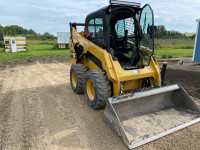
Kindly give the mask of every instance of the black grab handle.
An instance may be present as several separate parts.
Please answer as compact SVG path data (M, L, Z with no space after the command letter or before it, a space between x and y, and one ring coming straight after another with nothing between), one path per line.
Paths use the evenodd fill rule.
M166 71L167 65L169 63L165 62L163 64L161 75L161 84L163 85Z

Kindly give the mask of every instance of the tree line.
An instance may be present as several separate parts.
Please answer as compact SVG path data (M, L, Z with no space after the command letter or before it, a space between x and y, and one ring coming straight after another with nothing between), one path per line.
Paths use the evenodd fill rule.
M161 39L184 39L189 38L194 39L195 37L195 35L193 35L189 37L186 36L186 34L183 34L177 31L171 30L173 31L167 31L164 25L161 25L157 26L156 37L156 38Z
M3 27L4 26L0 25L0 34L6 35L9 36L25 36L27 39L32 40L52 40L56 39L56 37L48 32L46 32L43 34L36 33L33 29L28 30L23 28L23 27L16 25L7 26ZM189 38L194 39L195 37L195 35L190 36L192 37L187 37L186 35L181 33L177 31L167 31L164 25L159 25L158 27L157 25L156 38L159 39L178 39Z
M0 34L1 34L9 36L25 36L27 39L32 40L52 40L56 39L56 37L48 32L46 32L43 34L36 33L33 29L28 30L23 28L23 27L16 25L7 26L3 27L4 26L0 25Z

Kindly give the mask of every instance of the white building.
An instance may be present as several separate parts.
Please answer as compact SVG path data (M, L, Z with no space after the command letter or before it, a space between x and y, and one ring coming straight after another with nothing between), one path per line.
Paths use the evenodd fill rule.
M11 36L4 36L4 44L5 52L13 52L26 51L27 48L26 43L26 38L22 36L15 36L17 37Z
M68 48L68 46L70 38L70 32L58 32L57 35L57 40L58 48L64 49Z

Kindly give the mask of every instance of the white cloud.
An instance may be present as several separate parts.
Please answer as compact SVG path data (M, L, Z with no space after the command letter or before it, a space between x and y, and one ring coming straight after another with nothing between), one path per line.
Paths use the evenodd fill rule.
M163 0L157 1L149 0L149 1L152 6L154 10L155 15L159 15L159 18L155 18L155 21L157 24L161 24L166 25L167 29L170 30L177 30L183 32L195 32L196 30L196 24L195 20L198 18L200 18L199 7L200 9L200 1L198 0L192 0L194 1L186 0Z
M1 12L0 15L1 25L11 25L16 24L28 29L33 29L37 32L43 33L44 32L50 32L56 35L57 31L69 31L69 22L84 22L85 18L87 14L100 8L107 5L109 0L97 0L99 1L91 0L38 0L27 1L17 0L7 0L5 6L5 3L0 3ZM178 0L174 1L168 0L161 0L157 1L153 0L139 0L143 4L149 3L152 7L154 11L155 17L155 23L164 25L170 30L178 30L184 32L196 32L196 26L195 19L200 18L199 7L200 9L200 1L198 0L188 1L190 0Z

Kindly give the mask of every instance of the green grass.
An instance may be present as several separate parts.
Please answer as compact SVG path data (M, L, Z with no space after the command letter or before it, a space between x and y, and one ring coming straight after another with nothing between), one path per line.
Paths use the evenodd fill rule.
M54 41L48 41L44 42L36 41L28 41L27 44L27 51L23 52L12 53L10 52L8 53L4 52L4 48L0 48L0 63L5 63L12 62L13 60L29 58L39 57L54 56L62 56L67 55L69 54L69 50L65 49L66 50L61 50L55 49L55 46L56 42Z
M193 56L194 44L194 40L188 39L166 39L164 40L155 40L155 50L156 58L160 59L163 58L176 58L187 57L191 57Z
M155 54L157 59L166 58L175 58L188 57L192 57L193 55L193 50L195 49L180 49L164 48L158 48L160 49L155 49Z
M186 37L190 37L196 34L197 33L181 33L186 35Z
M48 45L42 44L38 45L34 44L31 44L27 46L27 48L29 51L33 51L46 50L51 50L53 48L52 45Z
M194 43L195 41L191 39L167 39L163 40L159 39L157 40L156 38L155 43L155 48L165 48L180 49L190 49L194 48Z

